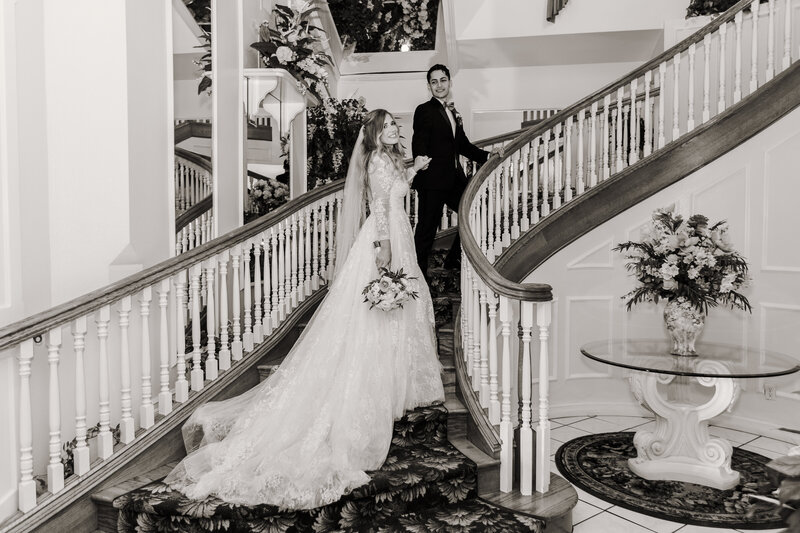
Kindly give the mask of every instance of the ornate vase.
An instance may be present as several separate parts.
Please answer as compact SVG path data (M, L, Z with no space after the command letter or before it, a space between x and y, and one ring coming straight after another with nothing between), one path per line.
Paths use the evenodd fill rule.
M666 327L673 341L672 354L683 356L696 356L695 343L705 324L705 313L681 297L677 299L668 301L664 309L664 319Z

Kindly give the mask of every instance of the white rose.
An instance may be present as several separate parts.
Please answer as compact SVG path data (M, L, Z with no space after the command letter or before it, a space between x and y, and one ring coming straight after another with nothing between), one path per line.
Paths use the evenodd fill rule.
M293 53L291 49L285 46L281 46L276 50L275 54L280 63L285 63L292 59Z

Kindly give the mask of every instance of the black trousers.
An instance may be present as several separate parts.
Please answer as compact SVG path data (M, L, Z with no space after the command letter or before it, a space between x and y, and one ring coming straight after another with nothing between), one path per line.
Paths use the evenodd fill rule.
M428 190L422 189L418 190L418 219L415 234L415 245L418 263L423 274L427 278L428 259L435 239L437 228L441 220L444 204L457 213L460 200L466 186L466 181L459 180L452 188L444 190ZM460 256L460 239L457 232L455 238L445 261L452 261Z

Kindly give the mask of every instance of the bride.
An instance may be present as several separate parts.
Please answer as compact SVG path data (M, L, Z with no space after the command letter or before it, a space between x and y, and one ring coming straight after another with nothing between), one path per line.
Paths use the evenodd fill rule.
M272 377L240 396L200 406L182 428L188 455L165 479L166 484L197 500L213 495L231 503L249 505L268 504L295 509L307 509L329 504L371 479L365 472L379 468L386 458L392 438L393 424L406 410L443 400L444 395L436 349L432 301L416 260L412 229L402 204L416 172L430 162L426 156L417 157L412 170L404 168L397 124L389 112L379 109L368 113L353 151L344 190L344 203L337 233L335 274L327 295L292 350ZM415 278L419 299L406 301L404 307L386 312L368 308L361 291L383 266L402 270ZM365 199L369 203L370 215L365 217Z

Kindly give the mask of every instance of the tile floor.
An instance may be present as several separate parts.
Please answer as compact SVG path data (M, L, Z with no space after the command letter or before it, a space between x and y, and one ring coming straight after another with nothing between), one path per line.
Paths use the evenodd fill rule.
M577 488L579 502L573 510L574 533L732 533L748 530L742 530L702 527L664 520L638 513L610 504ZM565 442L579 436L594 433L618 431L634 431L654 423L652 419L632 416L607 416L600 415L588 417L564 417L551 419L551 468L557 472L554 458L556 450ZM734 446L758 453L770 458L786 454L791 447L796 445L800 438L787 433L787 442L728 428L712 425L708 428L711 435L727 438ZM780 532L784 529L759 530L763 533Z

